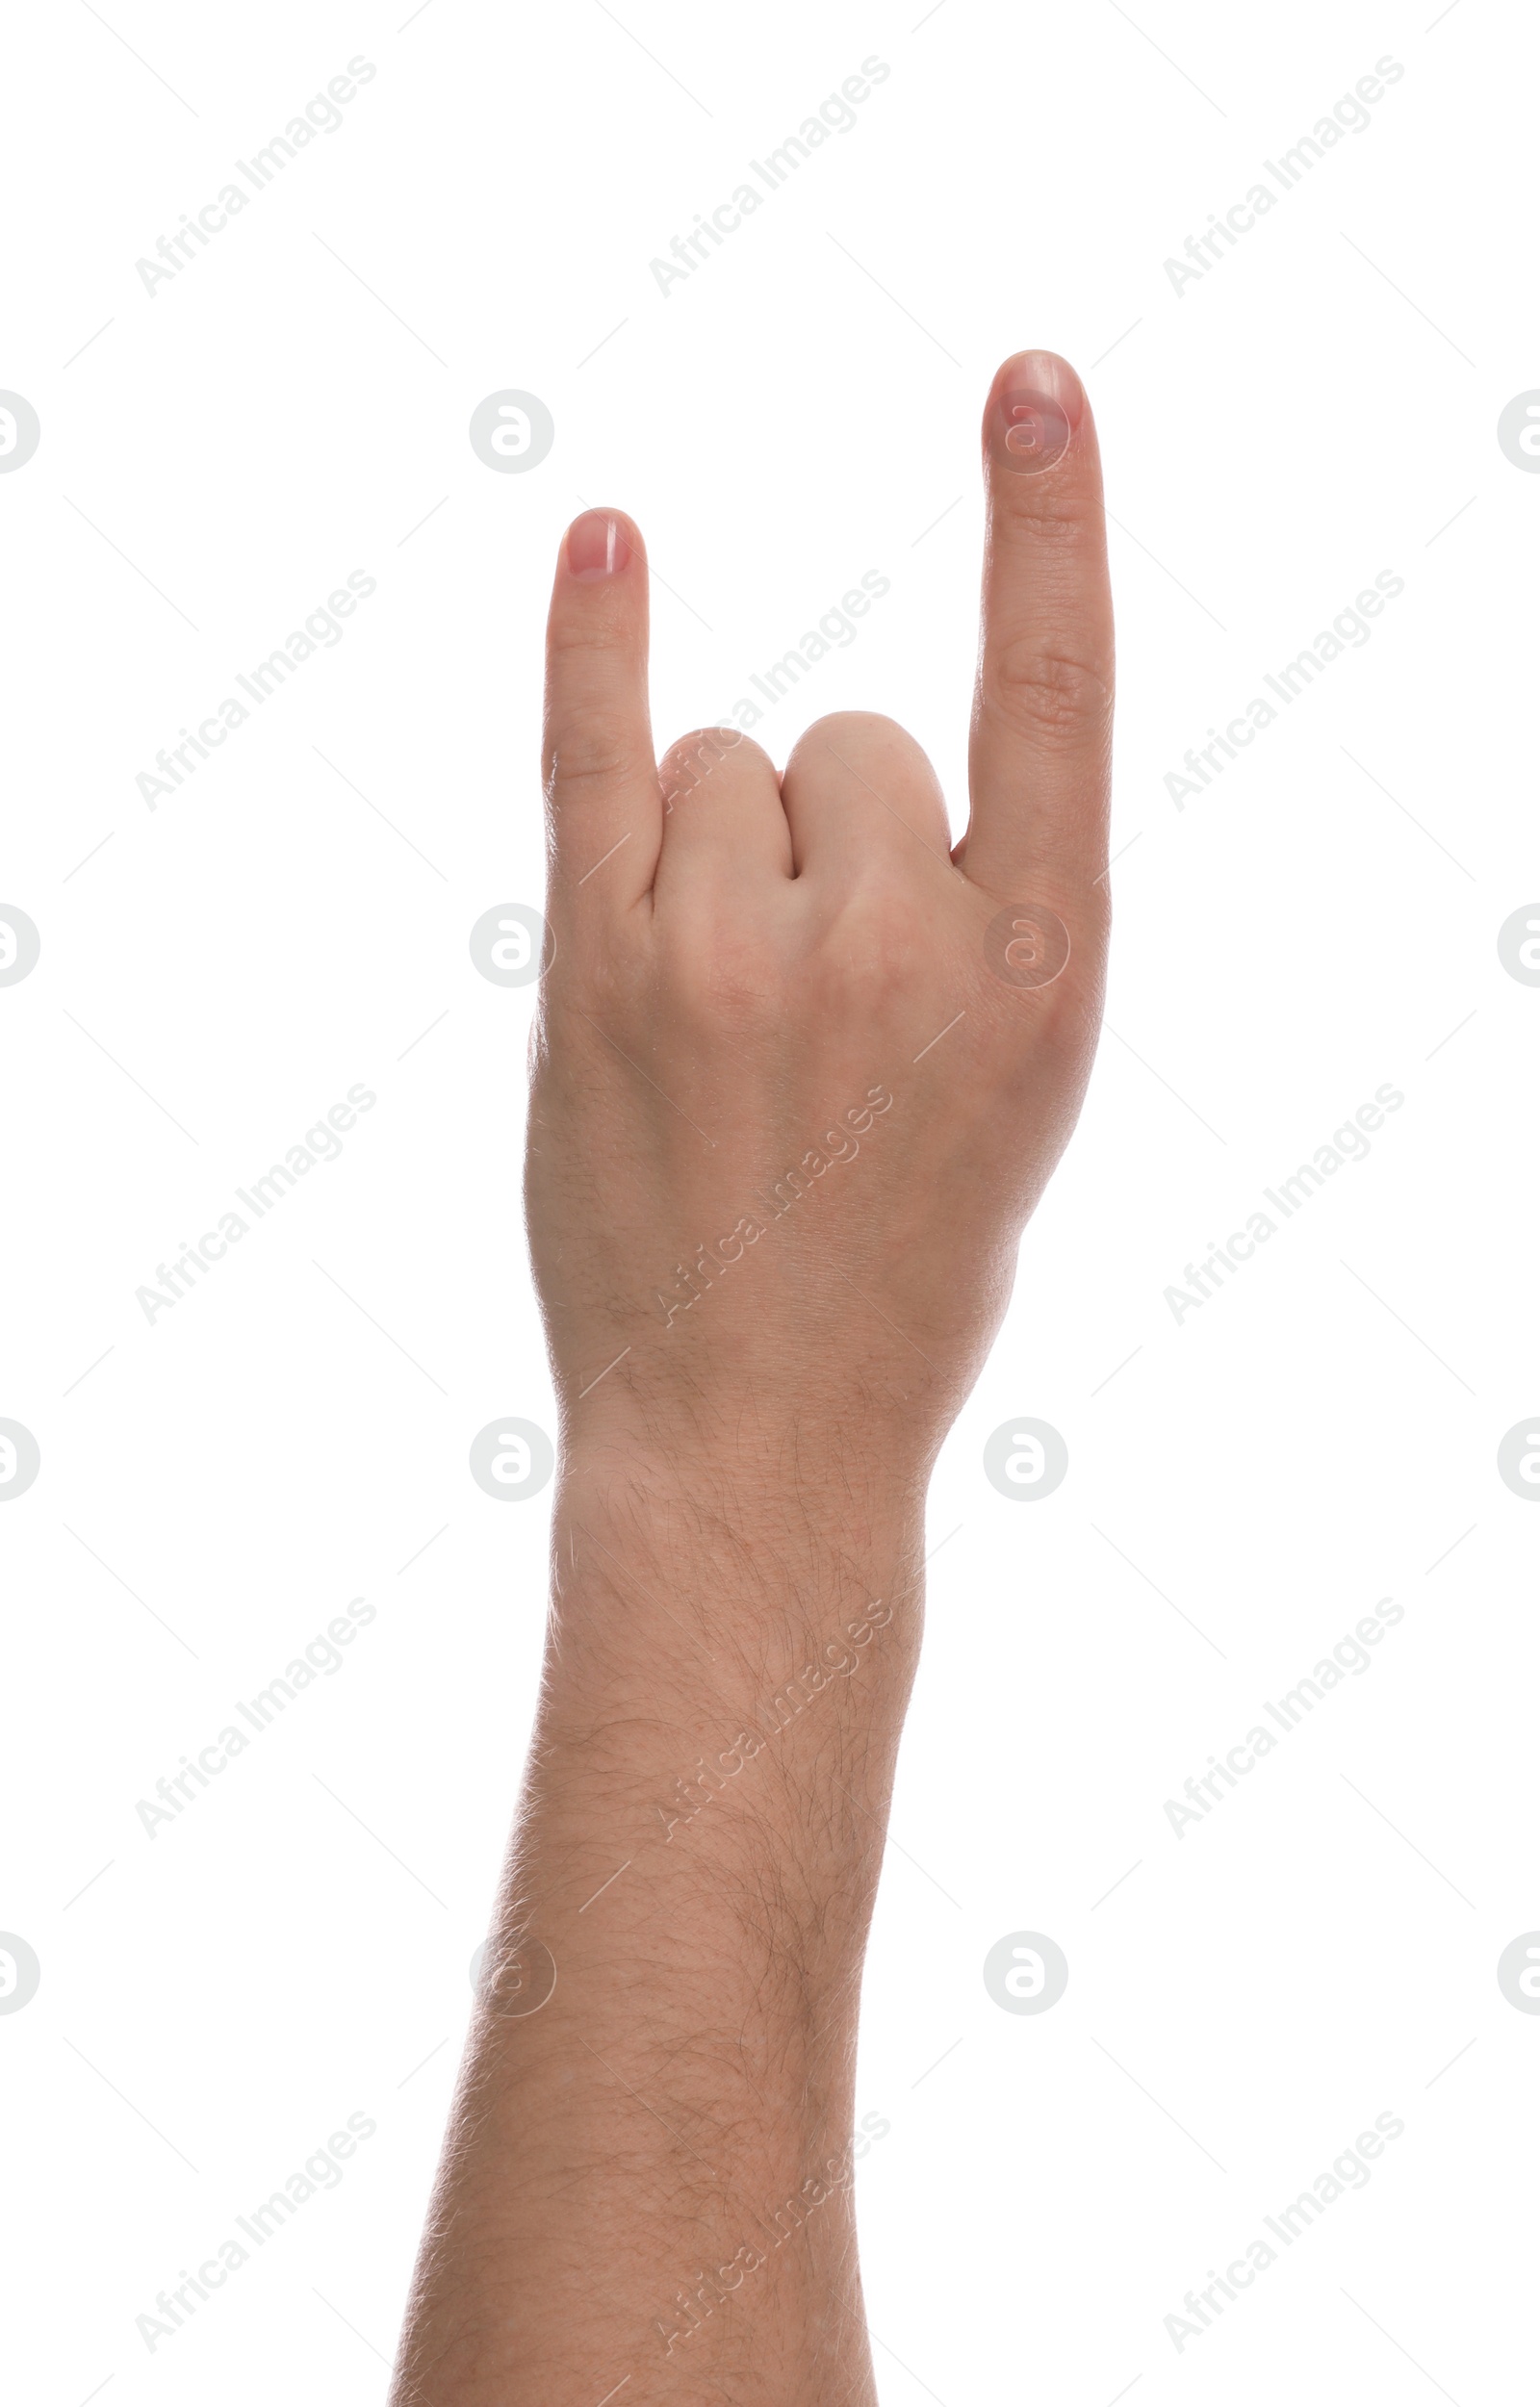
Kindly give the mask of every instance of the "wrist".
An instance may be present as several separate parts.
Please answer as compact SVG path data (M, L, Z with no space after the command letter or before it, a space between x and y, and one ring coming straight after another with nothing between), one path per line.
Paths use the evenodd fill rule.
M800 1904L781 1939L807 1978L838 1987L860 1958L880 1860L898 1741L917 1656L922 1614L921 1499L848 1489L841 1516L827 1495L774 1494L731 1475L715 1458L680 1463L606 1447L591 1462L577 1448L565 1458L552 1530L553 1591L532 1773L520 1826L517 1917L554 1948L596 1943L647 1953L659 1917L729 1979L742 1949L741 1900L761 1896L767 1880Z
M860 1449L832 1445L704 1444L690 1431L666 1447L611 1428L567 1439L552 1521L553 1598L547 1695L592 1708L602 1688L624 1718L644 1717L651 1703L671 1728L681 1711L720 1720L750 1708L756 1693L808 1663L836 1661L851 1622L896 1630L899 1643L884 1649L892 1672L907 1667L897 1705L901 1712L922 1615L924 1476Z
M617 1397L603 1410L587 1404L562 1414L557 1518L566 1504L609 1521L637 1551L717 1549L735 1532L757 1547L794 1527L813 1542L839 1543L861 1558L889 1554L923 1526L925 1496L937 1446L911 1428L896 1434L874 1412L821 1415L808 1407L786 1408L757 1394L706 1392L636 1408Z

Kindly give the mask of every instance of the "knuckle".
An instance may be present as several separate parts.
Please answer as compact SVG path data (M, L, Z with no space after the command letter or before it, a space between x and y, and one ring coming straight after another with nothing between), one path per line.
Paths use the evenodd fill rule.
M843 728L847 730L889 734L907 735L898 722L883 713L857 709L847 709L825 714L810 724L799 741L805 743L821 735L826 736Z
M987 693L1014 725L1042 741L1069 745L1102 733L1111 722L1112 697L1110 681L1097 667L1076 654L1056 649L1034 636L1022 636L1003 642L991 658Z
M548 658L553 662L579 664L587 660L605 663L629 657L632 650L632 640L628 625L614 608L597 604L578 610L554 611L547 628Z
M812 722L798 737L787 759L786 775L805 769L832 751L858 750L864 755L886 754L895 744L907 752L916 750L913 738L893 719L878 712L848 710L830 713Z
M659 781L666 803L671 807L674 801L690 792L724 762L740 754L747 743L749 755L763 760L766 756L735 728L718 726L699 728L672 742L659 761Z
M997 479L991 501L992 512L1002 523L1002 530L1013 543L1036 548L1059 544L1084 551L1091 546L1099 551L1104 542L1104 514L1099 496L1088 490L1079 480L1049 475L1031 477L1005 475Z
M702 725L674 739L662 756L665 761L681 755L712 759L726 756L747 746L749 755L764 756L757 746L740 730L728 725Z
M635 775L644 765L631 726L624 719L599 709L587 709L548 738L546 750L546 783L548 795L553 800L581 794L592 787Z

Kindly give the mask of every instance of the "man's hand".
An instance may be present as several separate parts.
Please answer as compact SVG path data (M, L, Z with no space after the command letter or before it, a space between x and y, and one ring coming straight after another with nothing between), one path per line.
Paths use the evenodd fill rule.
M1073 1126L1096 1037L1107 924L1106 842L1112 697L1112 632L1096 447L1078 378L1050 354L1025 354L997 376L985 418L990 512L965 838L952 851L944 798L925 754L893 721L851 711L819 720L796 744L783 773L737 730L699 730L654 762L647 700L647 576L638 531L618 513L591 511L570 530L551 609L546 761L555 964L545 988L530 1120L527 1213L569 1447L732 1445L742 1472L783 1473L790 1447L859 1439L917 1472L928 1463L979 1370L1009 1298L1017 1238Z
M977 1373L1010 1297L1017 1237L1073 1127L1096 1038L1104 961L1112 649L1096 444L1078 379L1051 354L1025 354L997 375L984 418L988 525L966 837L953 852L937 781L919 747L890 720L837 713L808 730L782 774L736 730L699 732L654 761L646 692L647 577L639 534L618 512L589 512L569 530L551 609L546 764L553 950L534 1042L526 1211L563 1417L552 1610L539 1720L476 2018L403 2340L395 2407L569 2407L727 2400L734 2407L872 2407L852 2210L855 2008L900 1731L919 1642L923 1491L937 1448Z

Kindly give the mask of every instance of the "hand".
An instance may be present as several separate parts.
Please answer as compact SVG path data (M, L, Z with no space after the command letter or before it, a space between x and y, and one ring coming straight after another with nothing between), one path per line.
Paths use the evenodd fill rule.
M737 730L697 731L654 762L647 695L647 573L638 530L618 511L590 511L569 529L551 604L545 762L554 953L537 1030L527 1176L528 1223L569 1453L731 1447L745 1479L857 1447L907 1470L926 1467L981 1366L1010 1297L1017 1239L1074 1125L1097 1036L1109 911L1106 857L1112 696L1112 634L1097 447L1079 378L1055 355L1029 351L1000 369L984 412L988 517L966 836L953 849L937 776L921 748L892 720L853 711L822 718L796 743L783 773Z

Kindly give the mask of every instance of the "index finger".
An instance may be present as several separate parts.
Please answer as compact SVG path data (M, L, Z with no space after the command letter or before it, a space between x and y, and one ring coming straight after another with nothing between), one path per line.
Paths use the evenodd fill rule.
M971 818L960 859L967 874L994 892L1019 896L1039 864L1070 888L1092 882L1106 868L1113 697L1113 631L1098 446L1080 377L1057 353L1031 350L1009 359L996 373L986 407L984 436L988 502L980 658L970 743Z
M544 758L552 906L559 909L625 909L652 886L660 845L662 807L648 708L648 572L642 541L633 522L616 510L588 510L569 526L558 559L548 624Z

